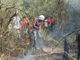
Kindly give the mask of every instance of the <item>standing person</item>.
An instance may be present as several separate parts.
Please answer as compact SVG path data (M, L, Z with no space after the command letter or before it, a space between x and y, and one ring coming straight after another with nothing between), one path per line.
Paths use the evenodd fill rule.
M45 18L43 15L40 15L39 18L36 18L33 26L34 29L33 33L34 31L34 38L35 44L35 48L37 48L37 43L38 45L39 44L40 47L40 42L41 38L40 36L42 27L42 23ZM39 43L38 43L37 42L37 35L39 39Z
M33 46L34 46L34 42L33 31L34 19L32 16L29 24L30 26L30 45Z
M51 21L51 32L53 30L54 22L54 18L52 16Z
M78 33L77 32L76 38L77 42L78 52L78 56L77 60L79 60L80 58L80 34Z
M49 30L51 27L51 19L52 18L48 17L48 24Z
M22 25L23 21L22 23L22 17L19 22L20 30L20 38L23 38L21 37L22 31Z
M20 17L16 14L13 19L14 27L14 31L16 38L16 39L19 38L20 40L20 26L19 25ZM17 37L17 36L18 36L18 37Z
M34 18L32 16L30 23L30 28L32 31L34 23Z
M20 29L20 33L22 30L22 18L19 22Z
M45 22L44 25L46 29L48 26L48 19L45 19Z
M26 17L26 19L28 23L29 26L29 22L30 22L28 17Z
M28 20L27 22L25 15L23 18L24 22L23 20L24 31L25 39L25 43L29 44L28 37Z

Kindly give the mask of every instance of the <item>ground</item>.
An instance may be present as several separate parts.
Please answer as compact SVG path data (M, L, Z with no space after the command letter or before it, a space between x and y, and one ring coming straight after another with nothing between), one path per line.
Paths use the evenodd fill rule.
M57 60L62 60L63 58L63 46L59 47L54 47L57 46L53 44L55 43L50 43L52 42L47 40L45 43L45 40L44 40L41 45L42 45L42 49L37 49L36 51L33 47L33 49L29 51L28 52L26 55L25 57L24 55L24 59L23 57L22 60L43 60L45 59L46 60L54 60L52 59ZM17 60L21 60L21 59L22 58L20 58ZM53 46L52 47L52 45L53 45Z
M36 49L33 47L28 46L30 45L25 45L24 41L26 41L24 39L16 40L6 40L6 44L5 41L4 39L2 43L5 43L3 50L4 53L5 51L5 54L1 54L1 58L0 56L1 60L63 60L64 50L64 45L63 41L59 41L59 37L62 37L57 35L59 35L60 31L59 33L57 32L55 32L56 30L54 32L54 34L52 33L50 34L54 36L53 38L51 35L51 37L48 35L43 35L45 34L42 35L41 44L40 43L41 48L40 49ZM73 58L73 55L75 58L76 53L74 52L76 52L74 48L72 47L74 49L70 49L69 53L69 57L72 58ZM54 35L55 33L57 36ZM23 36L22 38L24 38Z

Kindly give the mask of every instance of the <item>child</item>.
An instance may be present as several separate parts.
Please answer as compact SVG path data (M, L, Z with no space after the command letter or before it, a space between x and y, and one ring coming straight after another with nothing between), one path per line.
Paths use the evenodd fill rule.
M34 46L34 42L33 31L34 19L32 16L30 23L29 22L30 28L30 45L33 46Z
M24 29L25 41L28 45L29 44L28 37L28 23L25 16L24 18L23 16L23 21L24 19L23 23Z

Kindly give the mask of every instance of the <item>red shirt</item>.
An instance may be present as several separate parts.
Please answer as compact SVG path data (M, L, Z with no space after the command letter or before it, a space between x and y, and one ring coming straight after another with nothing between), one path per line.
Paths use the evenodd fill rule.
M48 23L52 22L51 21L51 19L48 19Z
M52 18L51 21L52 25L54 22L54 18Z

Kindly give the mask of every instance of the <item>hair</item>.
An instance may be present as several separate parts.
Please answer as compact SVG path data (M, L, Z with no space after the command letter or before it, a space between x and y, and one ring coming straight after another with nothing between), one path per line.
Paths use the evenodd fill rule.
M46 16L45 19L48 19L48 16Z
M52 16L51 19L53 18Z
M24 15L23 18L26 18Z
M51 16L49 16L47 17L51 19Z
M32 18L34 21L35 18L34 17L30 17L30 21Z

